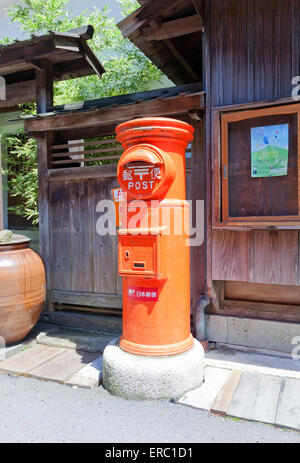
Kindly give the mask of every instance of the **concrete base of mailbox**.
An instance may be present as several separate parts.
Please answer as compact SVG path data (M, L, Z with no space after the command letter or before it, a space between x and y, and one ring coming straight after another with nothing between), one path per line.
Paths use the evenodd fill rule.
M181 396L188 391L197 388L202 384L204 377L204 351L202 346L198 341L194 340L194 344L191 349L183 353L172 356L158 357L143 356L131 354L124 351L118 346L119 338L110 342L103 352L103 385L111 394L123 397L128 399L143 400L166 399L176 398Z

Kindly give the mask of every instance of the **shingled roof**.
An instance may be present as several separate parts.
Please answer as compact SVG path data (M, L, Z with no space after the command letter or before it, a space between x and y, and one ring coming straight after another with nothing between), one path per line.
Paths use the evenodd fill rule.
M196 119L202 116L198 112L204 109L205 105L205 95L201 88L201 84L197 83L181 86L177 86L161 89L88 101L75 103L49 108L49 112L41 114L20 116L18 120L23 119L25 122L25 128L29 133L59 130L69 130L76 131L76 135L80 137L83 133L79 131L80 128L84 130L86 135L87 128L95 126L99 132L101 126L111 127L113 132L116 125L120 122L129 118L153 116L168 116L172 117L172 114L181 114L190 113L191 117Z
M141 7L117 24L124 37L128 38L160 69L175 83L179 85L194 82L202 82L202 44L203 22L203 11L202 0L149 0L139 0Z
M50 32L46 35L36 37L23 41L19 41L9 45L0 47L0 76L4 77L6 84L6 100L13 104L35 101L35 83L36 71L46 62L52 67L53 73L53 80L56 81L96 74L100 77L106 71L86 41L93 37L94 28L90 25L83 27L66 32ZM0 102L0 107L6 104L4 101Z

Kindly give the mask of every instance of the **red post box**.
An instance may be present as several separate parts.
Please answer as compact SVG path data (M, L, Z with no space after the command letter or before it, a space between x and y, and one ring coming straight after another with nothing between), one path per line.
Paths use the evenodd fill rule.
M123 330L119 345L124 350L134 354L150 356L166 356L178 354L192 348L194 340L190 332L190 252L188 244L189 231L187 225L189 206L185 197L185 153L188 143L192 141L194 130L192 126L184 122L167 118L143 118L130 121L119 125L116 130L117 138L125 150L118 164L118 178L120 186L127 195L127 202L121 207L122 227L119 231L119 272L123 279Z

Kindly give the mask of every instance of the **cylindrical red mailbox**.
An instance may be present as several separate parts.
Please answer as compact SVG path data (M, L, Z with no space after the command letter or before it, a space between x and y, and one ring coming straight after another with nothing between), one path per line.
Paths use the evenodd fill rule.
M123 279L123 331L120 341L120 348L133 354L156 356L174 355L185 351L193 346L193 338L190 332L190 252L188 244L189 231L188 226L189 205L185 198L185 153L188 143L192 142L194 130L192 126L184 122L167 118L142 118L121 124L116 128L117 138L125 150L118 165L118 179L121 187L127 194L127 201L122 208L122 227L119 231L119 272Z

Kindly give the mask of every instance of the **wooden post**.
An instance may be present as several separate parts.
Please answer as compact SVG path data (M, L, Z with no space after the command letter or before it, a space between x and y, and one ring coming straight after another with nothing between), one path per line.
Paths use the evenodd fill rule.
M0 133L0 230L3 230L4 226L4 216L3 197L2 176L2 136Z
M191 194L193 218L196 219L196 202L200 200L205 202L205 189L206 183L205 160L205 148L204 144L205 134L205 120L199 121L189 121L195 129L195 134L192 146L191 182ZM195 308L195 305L200 297L205 294L205 282L206 278L205 271L205 238L204 241L200 246L191 246L191 282L194 292L194 296L195 298L193 307ZM196 222L193 224L198 226L202 225L205 233L206 225L204 220L204 224L197 224Z
M39 202L39 238L40 254L42 258L46 269L47 287L47 305L49 312L51 309L51 304L49 300L50 276L49 268L50 262L49 237L49 206L48 164L48 157L49 147L52 137L47 131L37 137L38 159L38 180Z
M53 106L53 73L52 64L48 62L44 61L37 65L35 62L36 74L36 93L37 113L46 113L49 107Z

